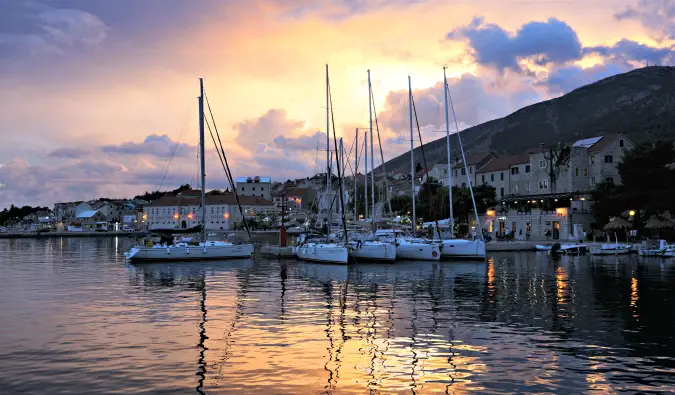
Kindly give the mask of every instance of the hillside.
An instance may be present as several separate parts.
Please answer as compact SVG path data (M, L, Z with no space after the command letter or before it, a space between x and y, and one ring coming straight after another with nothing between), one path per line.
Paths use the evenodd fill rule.
M472 127L461 132L462 139L466 153L493 150L500 154L516 154L528 149L537 147L542 143L548 145L601 135L605 133L624 133L635 143L658 138L675 139L675 67L651 66L610 77L577 89L561 97L525 107L503 118L494 120ZM446 139L442 138L425 144L424 148L429 167L437 163L446 163ZM409 152L386 162L387 169L408 172L410 167ZM415 150L415 162L421 162L421 151L418 146ZM452 142L455 149L457 140L453 138Z

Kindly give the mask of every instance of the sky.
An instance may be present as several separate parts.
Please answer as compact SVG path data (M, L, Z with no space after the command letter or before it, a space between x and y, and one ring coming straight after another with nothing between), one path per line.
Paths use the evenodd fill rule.
M0 205L42 205L103 197L129 197L151 190L199 182L197 101L199 78L203 77L207 96L234 176L271 176L275 181L311 176L325 167L326 114L325 67L329 65L334 127L349 152L356 129L369 127L367 70L371 71L374 103L385 160L409 151L408 79L410 75L418 118L425 142L445 136L442 81L444 65L460 129L502 117L522 107L564 94L587 83L649 64L675 64L675 0L330 0L202 0L198 3L188 0L0 0ZM224 173L207 133L207 188L228 188Z

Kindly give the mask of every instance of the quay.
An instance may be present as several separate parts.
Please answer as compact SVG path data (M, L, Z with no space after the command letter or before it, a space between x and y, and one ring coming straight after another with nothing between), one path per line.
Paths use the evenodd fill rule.
M96 231L88 232L56 231L54 232L45 232L41 233L35 232L18 232L0 233L0 239L36 238L47 238L70 237L143 237L148 232L142 231L118 231L98 232Z

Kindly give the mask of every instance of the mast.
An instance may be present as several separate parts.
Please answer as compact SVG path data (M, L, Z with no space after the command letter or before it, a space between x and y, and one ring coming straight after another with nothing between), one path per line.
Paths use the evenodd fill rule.
M358 186L357 181L358 169L359 151L358 147L360 142L359 139L359 130L360 129L356 128L355 141L354 145L356 150L355 157L355 165L354 170L355 168L354 181L354 220L357 221L359 220L358 211Z
M480 239L484 241L482 231L482 229L479 218L471 181L469 170L467 166L465 155L461 141L461 137L456 116L453 105L451 96L449 94L449 101L452 111L457 133L462 159L464 166L473 206L476 221L477 235ZM446 87L447 91L449 89Z
M331 225L331 212L332 208L331 187L331 177L330 172L331 168L330 151L330 120L329 97L329 81L328 64L326 64L326 201L330 203L328 204L327 221L327 231L330 235Z
M342 176L339 181L340 182L341 190L340 192L342 196L342 191L344 191L344 156L343 143L343 139L344 138L340 137L339 142L339 164L340 168L339 170L342 174ZM341 215L340 218L344 218L344 214L345 214L342 206L341 205L340 210Z
M446 74L446 66L443 67L444 83L445 111L446 129L446 135L448 171L449 204L449 220L450 238L454 238L454 215L453 211L452 182L451 148L450 141L449 122L448 99L448 88Z
M412 205L412 223L413 235L416 231L416 225L415 192L415 183L414 179L415 175L414 156L414 149L413 126L413 108L412 99L411 78L412 77L408 76L409 88L409 106L410 128L410 141L411 173L411 183Z
M204 127L204 98L203 79L199 77L200 89L200 94L198 99L199 113L199 133L200 169L201 173L200 177L201 191L201 240L206 241L206 233L205 229L206 221L206 206L205 183L205 159L204 155L205 149L205 145L204 136L205 132Z
M368 142L367 138L368 136L368 132L364 132L364 160L365 164L364 183L364 203L365 215L364 219L369 219L368 212Z
M371 223L374 227L376 218L375 205L375 190L374 167L374 154L373 131L372 96L371 93L372 92L370 70L367 71L368 76L369 104L369 119L370 139L371 179L371 201L372 213L371 211L372 221Z

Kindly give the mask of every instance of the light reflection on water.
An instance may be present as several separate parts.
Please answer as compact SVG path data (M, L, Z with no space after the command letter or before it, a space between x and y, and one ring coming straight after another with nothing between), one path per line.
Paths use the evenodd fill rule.
M0 388L9 393L190 393L463 393L473 391L484 393L672 392L675 386L675 264L657 259L565 257L557 261L532 253L493 255L484 263L452 263L404 262L393 265L330 266L292 261L244 260L205 263L125 265L121 253L130 245L129 239L53 239L45 240L0 240Z

